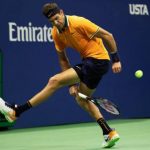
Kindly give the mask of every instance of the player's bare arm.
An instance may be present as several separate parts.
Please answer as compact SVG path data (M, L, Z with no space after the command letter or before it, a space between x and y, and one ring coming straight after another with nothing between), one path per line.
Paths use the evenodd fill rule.
M111 55L116 55L117 53L117 48L115 40L112 34L104 29L100 27L99 28L97 32L94 37L97 37L102 39L109 51ZM120 60L119 59L115 61L113 61L112 66L112 70L114 73L118 73L120 72L122 67L121 64ZM115 57L114 59L116 59Z
M116 43L112 34L104 29L100 27L99 28L94 37L97 37L102 39L108 49L109 49L110 53L113 53L117 51L117 48Z
M68 58L64 49L62 52L57 51L59 52L57 52L59 60L59 61L62 71L64 71L70 68L71 68L71 66ZM77 92L77 86L74 84L69 86L69 91L70 95L75 96L76 96Z
M63 70L61 71L64 71L70 68L71 68L71 66L68 58L66 54L65 50L64 50L60 52L58 50L57 52L59 61L61 69Z

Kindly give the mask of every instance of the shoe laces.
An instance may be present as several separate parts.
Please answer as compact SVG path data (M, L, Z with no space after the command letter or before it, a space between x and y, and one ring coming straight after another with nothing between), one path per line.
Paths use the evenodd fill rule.
M103 135L104 137L104 139L106 142L110 140L109 135L108 133L107 135Z
M6 102L5 101L5 106L11 108L12 108L12 104L10 104Z
M115 128L111 128L111 131L107 134L103 135L104 137L104 139L106 142L110 140L110 138L109 133L113 131L114 129L115 131Z
M18 105L14 103L10 103L12 104L5 102L5 106L10 110L10 109L15 111L17 109Z

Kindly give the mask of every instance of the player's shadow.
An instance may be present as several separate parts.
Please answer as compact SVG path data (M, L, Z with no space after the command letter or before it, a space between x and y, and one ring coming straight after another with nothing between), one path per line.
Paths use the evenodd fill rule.
M105 149L109 149L111 148L107 148L98 147L94 148L89 148L84 150L96 150ZM116 147L112 147L111 149L116 149L116 150L120 148Z

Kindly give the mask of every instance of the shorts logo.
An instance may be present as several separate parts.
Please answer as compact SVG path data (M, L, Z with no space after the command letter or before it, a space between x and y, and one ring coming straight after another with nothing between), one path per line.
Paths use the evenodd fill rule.
M149 15L149 13L148 8L146 4L129 4L129 11L130 15Z

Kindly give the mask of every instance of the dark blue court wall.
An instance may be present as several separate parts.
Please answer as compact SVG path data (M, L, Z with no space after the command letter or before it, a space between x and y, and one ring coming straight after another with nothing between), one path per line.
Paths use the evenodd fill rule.
M112 74L111 67L108 74L103 79L94 94L94 96L102 96L111 100L119 106L121 113L119 117L112 116L102 110L105 118L108 119L133 118L150 117L150 111L149 107L150 103L150 73L149 69L150 64L149 60L150 52L150 4L149 0L138 0L134 1L130 0L123 1L117 0L84 0L80 1L66 0L55 0L67 15L76 15L85 17L112 33L117 43L118 49L122 63L123 71L119 74ZM25 102L42 89L47 83L50 77L61 71L60 69L56 52L50 33L51 29L51 25L42 14L42 5L50 1L40 0L41 1L30 0L14 0L12 1L8 0L2 1L0 7L0 17L1 21L0 26L0 48L3 54L3 98L9 102L21 104ZM17 121L14 128L42 126L61 124L95 121L77 105L73 97L70 96L68 90L68 86L57 91L55 94L42 104L23 114ZM70 48L66 50L72 64L80 63L80 55ZM139 79L135 78L134 72L139 69L143 70L144 74L143 78Z

